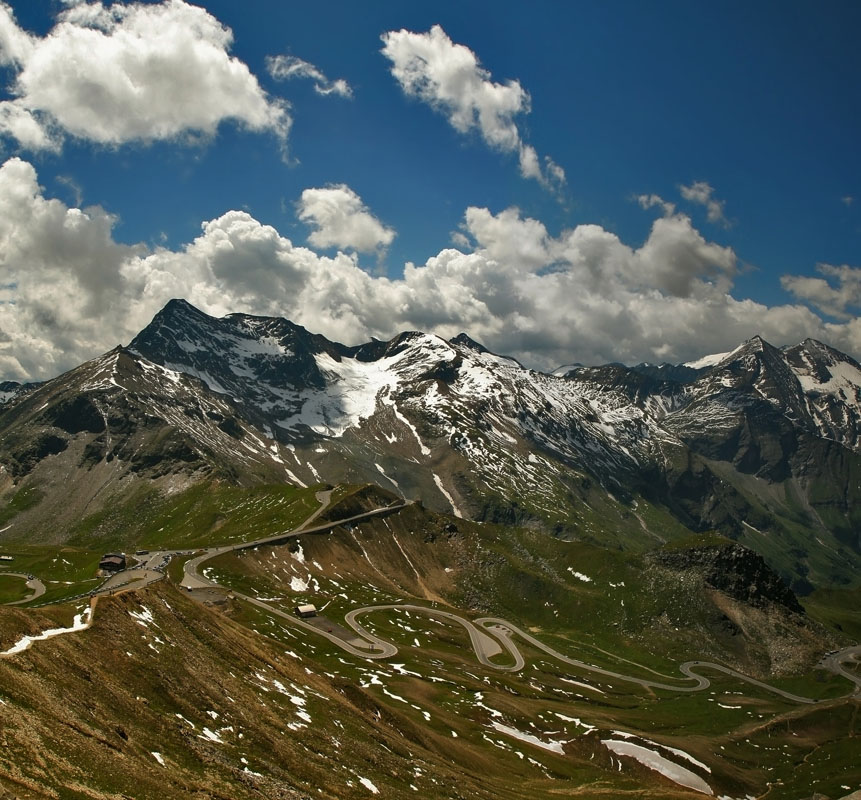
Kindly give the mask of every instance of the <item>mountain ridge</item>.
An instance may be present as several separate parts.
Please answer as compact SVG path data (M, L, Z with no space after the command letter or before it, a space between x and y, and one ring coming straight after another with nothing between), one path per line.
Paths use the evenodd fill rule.
M50 381L17 392L0 409L0 498L31 484L59 497L68 479L97 507L129 477L166 485L214 479L245 483L284 481L295 485L370 481L460 517L537 525L556 535L640 549L665 537L671 517L691 532L716 529L764 553L798 589L815 582L850 582L859 554L857 476L861 471L861 368L855 360L813 339L779 350L756 336L688 378L620 365L575 368L561 376L530 370L461 334L450 340L416 331L351 347L332 341L283 319L242 314L213 318L183 300L173 300L131 342Z

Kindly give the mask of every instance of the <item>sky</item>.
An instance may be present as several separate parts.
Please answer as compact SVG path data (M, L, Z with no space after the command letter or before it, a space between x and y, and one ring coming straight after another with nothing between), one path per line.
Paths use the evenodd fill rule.
M182 297L214 316L237 312L282 316L349 345L415 328L450 337L464 331L488 347L540 370L573 363L680 362L727 350L758 333L777 347L814 337L861 358L861 94L861 6L856 2L628 1L461 2L285 3L278 0L119 2L77 0L0 0L0 380L46 380L133 337L171 297Z

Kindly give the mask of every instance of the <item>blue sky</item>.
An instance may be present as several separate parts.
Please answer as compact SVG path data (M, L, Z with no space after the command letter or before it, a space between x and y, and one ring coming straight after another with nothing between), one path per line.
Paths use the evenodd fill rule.
M174 291L211 312L280 313L334 338L353 341L416 326L450 335L461 330L542 369L564 362L682 360L729 348L758 332L778 346L812 335L861 356L861 158L858 147L861 7L856 3L514 2L293 4L265 0L123 4L21 0L0 5L0 69L6 89L0 109L0 200L16 210L0 227L0 378L47 377L132 336Z

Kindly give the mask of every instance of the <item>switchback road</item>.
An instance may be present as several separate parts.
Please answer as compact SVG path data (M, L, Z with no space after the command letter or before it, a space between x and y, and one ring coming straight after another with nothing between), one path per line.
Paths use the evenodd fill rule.
M703 661L686 661L678 669L693 685L672 684L617 672L566 656L507 620L490 616L471 620L441 609L404 603L361 607L345 614L345 623L357 636L348 639L334 633L324 625L311 623L258 599L232 590L234 595L259 608L325 638L352 655L372 659L393 658L398 652L397 646L373 634L358 622L358 617L374 612L404 611L438 617L461 626L467 633L478 662L489 668L507 672L519 672L526 664L525 658L513 641L514 636L557 660L582 670L649 688L675 692L692 692L706 690L712 683L701 674L703 669L720 672L796 703L809 704L821 702L777 688L718 663ZM203 564L221 554L270 545L283 544L301 535L326 533L342 525L354 524L405 508L406 502L372 510L314 527L308 527L328 506L331 492L320 492L317 496L322 505L300 525L292 530L244 543L209 548L185 563L182 585L186 589L213 588L232 591L199 573ZM190 552L186 550L155 551L137 568L119 573L98 590L98 594L141 588L163 577L162 570L171 557ZM844 668L844 663L861 659L861 644L824 655L819 667L846 678L856 686L850 696L861 696L861 676ZM19 602L27 602L45 592L45 586L35 579L27 583L38 593ZM502 654L512 663L500 664L490 660Z

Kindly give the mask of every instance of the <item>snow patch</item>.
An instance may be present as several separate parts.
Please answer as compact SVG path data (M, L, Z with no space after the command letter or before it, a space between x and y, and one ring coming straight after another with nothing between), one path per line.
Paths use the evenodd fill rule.
M496 730L521 741L529 743L546 750L562 755L564 755L563 743L556 741L544 741L531 734L523 732L494 720L492 720L490 725Z
M454 515L459 518L464 516L456 504L453 498L444 486L439 476L435 473L433 473L433 479L439 490L449 502L452 508Z
M630 742L610 739L602 739L601 742L610 750L618 755L625 755L633 758L645 766L660 773L677 784L703 793L712 796L714 792L702 778L691 771L673 762L656 752L645 747Z
M293 576L291 579L290 586L291 590L295 592L304 592L308 590L308 583L297 576Z
M40 634L33 636L24 636L11 648L1 653L0 656L5 656L14 655L24 651L31 647L34 642L46 640L56 636L84 630L88 629L91 624L91 610L88 606L84 611L74 616L72 627L68 628L63 628L49 629Z

